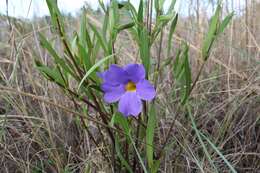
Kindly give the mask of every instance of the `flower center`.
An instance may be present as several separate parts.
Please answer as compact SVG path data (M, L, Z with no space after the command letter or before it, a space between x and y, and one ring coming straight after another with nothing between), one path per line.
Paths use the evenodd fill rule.
M126 92L127 91L132 91L130 92L136 91L136 87L135 83L134 83L130 81L125 85Z

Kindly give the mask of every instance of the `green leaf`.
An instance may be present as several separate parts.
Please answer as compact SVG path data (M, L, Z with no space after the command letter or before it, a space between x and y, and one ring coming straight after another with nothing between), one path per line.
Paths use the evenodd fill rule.
M81 60L83 61L84 66L86 70L89 70L92 65L91 60L90 62L90 57L85 48L80 44L76 45L78 46L79 55Z
M178 50L175 61L173 65L173 71L174 77L181 89L181 103L185 105L186 101L188 98L191 88L191 71L189 61L189 45L188 47L187 43L183 43L183 47L182 50Z
M129 144L130 142L130 137L129 139L130 131L129 124L126 118L122 116L123 115L117 112L112 116L112 118L110 122L110 126L114 127L114 124L116 124L122 127L124 131L125 136ZM116 134L115 143L116 152L121 162L126 168L128 171L129 172L133 172L130 166L125 159L122 154L121 151L119 143L118 137Z
M55 0L46 0L51 16L52 21L53 25L53 26L57 27L55 29L58 31L60 38L62 41L64 45L64 52L67 53L67 54L72 61L74 61L74 58L71 52L71 48L65 32L65 29L64 20L59 10L57 5L57 1ZM78 65L77 64L73 62L74 66Z
M172 0L169 8L167 12L167 14L169 14L173 12L174 11L175 3L176 5L176 0Z
M177 23L177 20L176 15L178 15L175 12L171 13L162 15L158 15L156 18L156 21L155 26L153 30L151 36L152 34L151 39L151 43L153 43L161 32L162 32L163 28L172 20ZM174 28L172 25L171 28Z
M98 0L99 4L103 10L105 13L106 11L106 10L103 0Z
M89 163L86 163L84 170L84 173L91 173L92 171L91 167Z
M147 29L143 27L143 28L139 34L139 38L138 42L140 51L140 57L142 61L143 66L144 65L146 72L146 76L148 76L150 68L150 52L149 41L149 37Z
M79 41L79 39L77 34L78 33L74 31L73 34L71 41L71 49L74 56L76 56L78 51L78 49L77 45ZM77 63L78 65L79 63L79 59L76 59Z
M218 28L219 18L221 10L221 6L218 4L217 8L214 15L211 20L208 33L206 36L206 37L203 42L202 51L202 56L205 62L208 59L210 50L215 39L217 32Z
M102 35L105 43L106 41L107 43L107 35L109 23L109 15L107 12L104 17L102 29Z
M91 54L91 51L93 47L90 37L89 32L87 28L86 14L84 10L81 17L80 30L80 37L79 37L81 45L83 46L81 47L85 47L87 45L89 53L88 51L88 54Z
M90 26L94 33L97 37L98 40L101 45L101 46L103 49L105 53L105 55L108 55L108 49L107 45L108 45L106 42L105 38L103 37L102 36L97 30L95 26L91 24L90 25Z
M128 135L130 132L129 124L126 118L124 117L123 116L123 115L117 112L117 113L114 114L111 120L110 125L113 126L114 124L118 124L119 125L123 128L124 132L124 133Z
M164 5L165 0L158 0L154 1L154 3L155 9L157 13L161 12L163 8L163 3Z
M164 23L165 21L165 23L169 21L173 18L173 14L165 14L167 15L162 15L158 16L158 19L159 21Z
M175 31L178 19L178 14L176 14L172 22L171 23L169 35L168 39L168 43L167 54L169 58L170 50L172 47L171 48L172 42L173 33L175 32Z
M137 16L138 15L137 17L138 25L142 25L143 21L143 0L140 0L138 11L138 12Z
M214 146L216 145L214 144L210 141L211 140L207 138L203 133L199 132L200 134L211 146L222 159L227 165L231 171L233 173L237 173L237 172L231 164L220 151L217 147L218 146Z
M87 45L86 39L87 41L87 36L86 21L86 16L85 11L84 9L81 15L80 30L79 36L81 45L83 46Z
M146 130L146 151L148 163L150 170L152 170L154 162L153 159L154 152L153 145L154 136L156 124L156 117L155 104L151 105L149 114L148 118L148 122Z
M109 31L110 35L109 34L111 42L111 44L110 42L111 48L109 51L111 54L112 52L112 44L115 40L117 35L117 31L116 26L118 25L119 17L118 12L119 14L118 7L118 3L114 0L112 0L109 10L109 27L110 33Z
M129 173L133 173L133 169L132 171L131 167L125 159L122 154L121 151L120 147L119 142L118 136L116 134L115 143L115 148L117 155L119 158L122 164L125 166Z
M179 76L175 75L179 73L179 69L181 66L179 62L181 53L181 51L179 48L177 51L175 60L173 66L173 73L176 78L179 78L177 77Z
M185 93L183 97L181 102L183 103L181 104L184 104L188 98L190 92L191 86L191 71L189 61L189 56L188 54L189 48L187 44L185 45L184 58L184 66L185 82Z
M125 2L125 8L130 11L130 15L131 13L133 20L134 18L134 21L138 23L138 18L137 20L138 16L137 18L138 14L138 13L133 5L129 2Z
M40 72L48 78L50 79L48 80L52 80L58 84L58 85L65 86L65 81L64 81L62 76L61 75L59 70L57 69L52 69L47 66L44 65L38 61L35 61L36 67Z
M57 53L47 39L40 33L39 34L40 43L46 50L47 48L47 50L54 59L54 61L56 64L61 66L61 68L66 72L64 73L68 73L75 78L76 78L75 73L70 69L72 68L67 65L67 64Z
M226 16L224 20L220 23L219 19L220 17L221 7L219 3L218 5L214 15L211 20L208 33L205 38L203 42L202 51L202 56L205 62L208 59L210 52L212 46L216 38L219 34L223 32L226 27L231 20L234 14L234 12L231 13L227 16Z
M185 58L184 54L185 50L181 50L179 49L176 55L176 57L173 67L174 76L176 80L183 80L184 68L184 62Z
M48 6L51 18L52 25L56 27L57 27L57 17L56 15L57 11L55 14L54 6L57 4L54 4L55 2L51 0L46 0L47 6Z
M138 157L140 163L143 169L144 173L148 173L148 172L145 166L141 156L138 150L135 145L135 143L131 136L129 135L130 140Z
M89 75L93 72L100 66L105 62L114 56L115 55L110 55L100 60L89 69L84 76L81 81L78 87L78 92L80 88L83 83Z
M225 29L230 22L234 15L234 12L231 13L225 17L223 21L221 23L218 30L218 34L219 34L223 33Z
M119 32L123 30L128 29L134 26L136 24L133 22L129 22L131 23L124 24L117 26L116 27L116 28L118 31Z
M86 13L84 9L81 16L80 31L78 39L79 41L77 43L79 54L81 60L84 65L85 70L89 70L89 69L92 65L91 58L92 50L93 46L91 41L88 29L87 30Z
M56 29L59 28L62 30L60 31L64 33L65 29L64 31L64 25L61 14L57 5L57 1L56 3L55 0L46 0L47 6L48 6L51 17L52 25L56 27Z
M155 160L153 164L153 166L151 170L151 173L157 173L160 171L158 171L160 167L160 162L162 161L158 160Z
M188 114L191 120L193 129L195 130L196 135L198 138L200 143L203 148L203 150L205 154L209 161L209 162L213 168L215 172L219 172L218 171L207 149L207 148L204 143L199 132L199 130L198 130L196 125L195 122L194 118L191 112L190 106L188 104L186 107L188 111Z
M159 4L159 0L157 0L154 2L155 10L158 12L160 9Z
M158 12L163 10L163 6L165 2L165 0L157 0L158 2L158 11L157 9Z

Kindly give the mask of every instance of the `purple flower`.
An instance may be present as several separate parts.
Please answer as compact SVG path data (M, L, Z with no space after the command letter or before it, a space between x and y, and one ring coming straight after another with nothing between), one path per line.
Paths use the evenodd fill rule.
M102 73L98 73L98 76L103 79L103 84L102 82L101 88L105 94L104 93L104 98L105 102L109 103L113 103L119 101L118 107L119 111L125 116L131 116L129 115L137 116L142 110L142 100L150 101L154 98L156 93L154 87L149 81L145 79L145 70L143 65L135 64L128 64L122 68L118 66L113 64L109 68L108 70Z

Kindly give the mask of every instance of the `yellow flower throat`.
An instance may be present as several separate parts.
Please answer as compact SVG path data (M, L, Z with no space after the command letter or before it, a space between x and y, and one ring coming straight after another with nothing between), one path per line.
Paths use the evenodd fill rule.
M136 87L135 83L134 83L130 81L125 85L125 87L126 91L130 91L131 92L136 91Z

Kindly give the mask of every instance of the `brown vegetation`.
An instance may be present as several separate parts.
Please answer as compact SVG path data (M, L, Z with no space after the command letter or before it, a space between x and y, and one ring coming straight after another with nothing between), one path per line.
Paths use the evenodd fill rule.
M74 172L83 172L89 169L108 172L109 166L92 143L77 117L78 112L84 114L82 110L84 106L75 101L71 101L61 90L38 74L34 67L34 58L39 58L46 63L50 63L49 56L41 47L38 40L37 32L43 32L50 35L49 18L39 18L29 21L2 16L0 18L0 154L0 172ZM247 7L241 6L234 19L225 32L218 40L203 73L192 95L193 112L199 129L204 133L208 135L225 157L231 162L238 172L260 172L260 19L260 2L256 0L246 1ZM183 114L177 116L177 122L171 136L177 143L172 143L160 172L200 172L197 169L190 153L200 156L202 151L200 144L196 140L188 118ZM180 17L173 42L174 47L171 53L174 57L177 48L183 39L190 43L190 55L192 71L195 75L201 62L200 57L201 43L208 24L208 19L205 15L205 6L198 0L193 3L195 11L187 17ZM160 137L155 141L159 145L163 142L170 120L174 118L177 101L175 95L179 89L174 87L170 68L168 73L162 74L157 100L162 109L161 114L156 115L163 118L159 122L162 127ZM135 61L138 54L136 46L127 33L122 33L116 43L116 50L120 52L121 62L130 61ZM215 162L226 173L228 168L214 151L208 150ZM79 21L75 18L67 17L68 30L77 29ZM88 121L88 125L94 134L97 129L103 127L94 122ZM97 25L99 21L94 13L89 15L89 20ZM107 136L96 136L101 147L106 148L102 140ZM151 56L156 57L159 48L155 46ZM208 162L205 158L203 167L206 173ZM232 11L232 7L226 7L224 12ZM162 53L162 57L166 58L166 51ZM166 38L168 34L166 30L163 37ZM62 48L57 46L57 50L62 52ZM227 0L229 4L236 0Z

